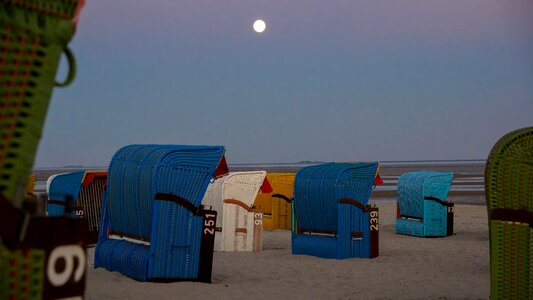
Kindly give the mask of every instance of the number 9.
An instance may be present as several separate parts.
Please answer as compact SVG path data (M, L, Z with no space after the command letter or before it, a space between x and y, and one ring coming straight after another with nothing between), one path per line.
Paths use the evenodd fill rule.
M65 285L74 273L74 281L77 282L83 277L86 265L86 256L81 246L75 245L66 245L64 246L59 246L52 251L49 256L47 266L47 276L48 280L53 286L57 287ZM65 267L63 271L58 274L55 267L57 261L62 258L65 260ZM75 257L78 261L78 265L76 270L74 270L74 261Z

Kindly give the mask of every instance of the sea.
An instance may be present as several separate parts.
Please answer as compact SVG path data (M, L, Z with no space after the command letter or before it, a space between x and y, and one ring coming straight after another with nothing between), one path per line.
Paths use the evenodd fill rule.
M382 185L376 186L372 192L370 201L376 203L385 202L395 202L398 177L407 172L426 170L442 172L454 172L454 179L446 200L459 204L464 204L485 205L485 191L484 182L485 160L429 160L427 161L384 161L380 162L380 176L383 181ZM304 161L306 162L288 163L267 163L245 164L229 164L230 171L241 171L264 170L268 172L296 172L304 167L321 163L313 161ZM71 172L81 170L105 170L108 166L67 166L63 167L58 167L36 168L33 171L36 176L35 192L39 193L45 193L47 179L52 175L60 173Z

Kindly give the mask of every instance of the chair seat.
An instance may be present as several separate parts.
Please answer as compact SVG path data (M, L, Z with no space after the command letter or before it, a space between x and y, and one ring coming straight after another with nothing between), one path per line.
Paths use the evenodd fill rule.
M146 281L149 258L149 246L141 243L136 243L124 240L108 238L99 242L99 246L95 250L99 252L95 254L95 268L100 267L119 272L129 277L142 281Z
M293 254L300 254L316 256L326 258L338 258L337 251L338 243L338 239L334 236L319 235L307 234L298 234L293 238L292 243Z

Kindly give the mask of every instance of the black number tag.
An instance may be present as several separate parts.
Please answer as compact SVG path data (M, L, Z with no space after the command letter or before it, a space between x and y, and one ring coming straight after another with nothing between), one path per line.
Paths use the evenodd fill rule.
M43 249L46 255L44 264L43 299L82 298L85 290L86 270L87 265L85 248L87 236L87 225L84 219L68 217L34 217L30 221L25 239L23 243L24 247Z
M215 239L216 223L217 212L212 210L206 210L202 208L200 211L200 216L203 216L203 224L201 242L199 271L197 281L211 283L212 266L213 258L214 243Z

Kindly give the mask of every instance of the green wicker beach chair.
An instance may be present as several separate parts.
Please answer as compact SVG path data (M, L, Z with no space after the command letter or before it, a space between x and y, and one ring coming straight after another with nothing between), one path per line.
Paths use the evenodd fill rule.
M50 218L34 215L22 209L28 180L43 127L53 87L67 85L73 80L75 72L74 58L67 46L74 34L78 16L85 0L0 0L0 299L55 299L82 296L85 286L85 253L83 248L85 227L81 220L64 217ZM64 83L56 83L55 78L61 53L65 53L70 66L67 78ZM65 268L61 270L54 267L57 261L62 261ZM71 271L75 273L72 277L67 273Z
M73 80L75 73L74 57L67 46L75 31L75 22L83 1L79 0L2 0L0 6L0 130L2 134L0 141L0 192L20 207L41 134L54 85L61 86L67 85ZM70 67L66 82L56 84L55 77L62 52L65 53Z
M485 173L486 197L488 212L490 240L491 299L533 299L533 179L533 126L511 132L500 139L493 148L488 158Z

